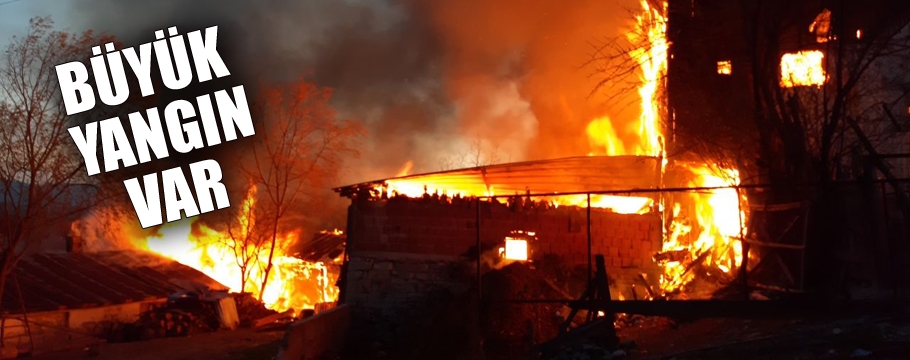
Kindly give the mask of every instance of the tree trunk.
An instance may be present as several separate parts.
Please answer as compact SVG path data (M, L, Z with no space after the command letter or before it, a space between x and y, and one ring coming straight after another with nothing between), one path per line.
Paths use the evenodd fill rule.
M264 272L259 295L259 299L261 302L267 285L270 272L273 266L273 258L277 240L278 222L278 217L276 217L273 224L272 228L271 241L267 265Z

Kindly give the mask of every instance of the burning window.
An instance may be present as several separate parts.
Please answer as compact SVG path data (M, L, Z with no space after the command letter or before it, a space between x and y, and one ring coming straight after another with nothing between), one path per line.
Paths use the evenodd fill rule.
M729 60L723 60L717 62L717 73L721 75L731 75L732 73L732 62Z
M531 260L534 251L533 247L537 239L535 232L517 230L511 232L505 239L503 246L498 249L501 257L508 260L523 261Z
M824 43L828 41L830 35L831 17L831 13L828 9L824 9L821 13L819 13L809 27L809 32L816 35L816 41L819 43Z
M781 86L789 88L800 86L819 86L825 83L827 78L824 66L824 53L817 50L811 51L802 51L795 53L788 53L783 55L781 59Z
M505 246L503 256L505 259L514 260L524 261L528 260L528 244L527 240L523 239L518 239L507 237L505 240Z

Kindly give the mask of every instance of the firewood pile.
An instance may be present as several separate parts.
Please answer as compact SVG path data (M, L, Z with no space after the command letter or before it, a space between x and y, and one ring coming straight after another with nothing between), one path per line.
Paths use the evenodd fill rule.
M217 311L212 311L192 312L172 306L163 306L147 312L142 315L139 321L139 326L152 334L152 338L171 337L178 337L187 336L193 333L208 332L218 330Z
M137 321L128 323L123 322L107 321L98 323L92 334L109 343L131 342L170 337L182 337L200 333L217 331L223 326L218 302L203 298L201 294L190 292L173 294L166 302L150 305L149 309L141 313ZM233 294L241 327L251 327L260 330L267 330L271 328L281 328L297 318L293 311L281 313L268 309L259 301L249 294Z

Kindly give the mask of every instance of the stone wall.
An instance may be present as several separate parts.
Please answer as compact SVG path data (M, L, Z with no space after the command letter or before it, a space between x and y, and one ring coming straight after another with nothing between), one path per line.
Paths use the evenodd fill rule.
M347 304L354 308L358 319L364 321L363 325L376 330L377 334L382 334L376 339L387 343L405 330L398 325L396 320L418 316L425 307L428 302L442 301L463 295L472 284L473 270L465 259L455 257L424 255L385 253L361 253L350 257L346 280L345 297Z
M290 326L283 340L276 358L278 360L308 360L333 359L340 355L346 344L350 321L350 309L348 305L340 305L294 323Z
M353 358L368 358L379 353L386 353L396 359L444 358L454 353L474 351L467 344L480 342L476 338L476 305L469 290L476 281L475 268L468 259L460 257L399 253L361 252L350 255L343 292L346 304L351 307L353 323L350 336L358 344L371 344L366 348L352 349L361 353L352 354Z

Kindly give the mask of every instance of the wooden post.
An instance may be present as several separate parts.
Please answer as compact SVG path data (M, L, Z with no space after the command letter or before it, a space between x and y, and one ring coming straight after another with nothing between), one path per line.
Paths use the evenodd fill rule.
M596 295L594 299L603 301L605 305L601 309L604 313L605 321L608 321L606 341L605 346L609 349L615 348L619 343L614 323L615 321L615 314L612 306L612 297L609 288L609 280L605 268L605 260L603 254L599 254L595 256L596 268Z
M478 304L480 304L480 300L482 297L482 286L481 267L482 263L481 259L482 255L482 250L481 248L482 244L481 240L480 219L480 204L481 206L480 198L476 198L475 204L476 208L475 220L476 236L476 244L477 258L476 260L477 282Z
M591 261L592 255L592 237L591 214L591 195L589 192L587 195L587 262L588 283L591 284L592 276L592 265Z

